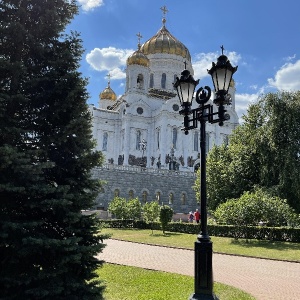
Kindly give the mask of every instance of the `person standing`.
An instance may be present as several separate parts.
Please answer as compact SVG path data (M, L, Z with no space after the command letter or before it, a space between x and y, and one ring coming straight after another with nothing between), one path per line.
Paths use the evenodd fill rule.
M197 208L196 211L194 213L194 218L197 224L198 223L200 222L200 214Z
M192 223L194 219L194 215L192 211L190 211L188 221Z

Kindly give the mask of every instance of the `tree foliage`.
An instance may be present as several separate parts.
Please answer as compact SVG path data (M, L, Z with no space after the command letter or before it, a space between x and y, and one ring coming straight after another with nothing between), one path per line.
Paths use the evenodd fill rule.
M125 198L117 197L116 197L109 203L108 210L115 218L120 219L127 219L127 202Z
M127 211L128 215L127 217L128 219L139 220L141 219L142 211L142 207L141 203L138 198L136 198L128 200L127 205Z
M137 220L141 219L142 210L142 206L138 198L131 199L127 201L125 198L117 197L116 197L109 203L108 210L109 212L113 214L115 218L120 219L130 219Z
M238 198L245 191L252 191L255 186L260 186L267 190L274 195L287 200L290 206L300 213L300 154L299 150L300 140L300 92L280 92L275 94L271 93L264 96L249 107L247 114L244 118L244 123L237 128L230 138L230 142L228 146L220 146L216 147L209 152L207 160L207 178L208 204L213 210L221 203L231 198Z
M143 209L143 217L146 222L151 223L152 232L153 234L153 221L154 223L157 219L158 220L160 212L160 205L156 202L158 201L151 201L153 202L148 202L144 204Z
M158 220L160 211L160 205L156 202L158 201L151 201L153 202L148 202L144 204L143 209L143 217L146 222L153 222L157 220Z
M287 204L285 200L270 195L260 189L259 189L254 192L245 192L239 199L229 199L227 202L220 204L214 213L217 223L232 225L244 225L246 226L251 225L256 226L261 222L268 226L298 226L300 225L298 216L292 208Z
M160 212L159 219L162 227L163 233L165 233L168 223L172 220L173 214L174 213L172 208L166 205L162 205L160 208Z
M224 202L227 196L232 193L232 188L231 182L228 177L228 171L225 166L231 161L231 157L227 149L227 145L222 145L219 147L213 147L209 154L207 158L207 196L209 200L209 207L214 210L218 205L220 203ZM199 174L196 176L200 178ZM211 173L214 176L210 176ZM200 184L199 187L200 190Z
M83 52L79 36L75 33L63 36L62 32L78 10L75 0L55 0L24 1L5 0L0 2L0 180L0 283L1 297L7 299L102 299L102 288L95 279L94 271L101 263L96 257L103 247L101 235L97 235L98 221L94 216L84 216L80 211L92 207L100 186L99 182L91 178L91 169L101 164L102 158L101 154L93 150L90 116L87 105L86 81L77 70Z

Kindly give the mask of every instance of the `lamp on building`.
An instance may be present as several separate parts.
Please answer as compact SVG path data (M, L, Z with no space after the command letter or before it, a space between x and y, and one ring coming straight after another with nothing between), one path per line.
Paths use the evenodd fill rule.
M212 243L207 230L207 206L206 179L206 122L213 123L218 123L221 127L224 121L229 120L230 116L226 112L224 105L230 104L231 99L228 96L228 91L233 74L237 71L237 67L233 67L228 59L223 53L224 49L222 45L222 55L218 58L217 63L212 62L212 67L208 72L212 78L215 90L216 97L213 102L217 107L217 111L215 113L213 104L207 104L211 94L211 90L209 86L201 87L197 90L195 98L199 106L196 108L192 109L192 103L196 86L200 82L195 80L188 70L183 71L180 78L177 77L174 86L176 88L182 109L179 113L184 116L184 126L182 129L187 135L190 130L198 127L198 122L200 122L200 146L201 162L200 197L201 223L200 232L195 243L195 292L191 295L190 300L207 299L217 299L213 292L212 250Z

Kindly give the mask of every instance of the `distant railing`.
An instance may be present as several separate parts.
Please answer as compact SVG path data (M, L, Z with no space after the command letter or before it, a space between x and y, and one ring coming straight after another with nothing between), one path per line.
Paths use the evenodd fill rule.
M155 175L177 176L185 177L189 177L193 178L196 177L196 173L189 171L170 170L166 169L153 168L149 168L138 166L121 165L109 164L103 164L103 166L99 167L93 169L92 173L94 177L98 177L98 173L102 170L117 170L122 172L123 171L137 173L147 173Z

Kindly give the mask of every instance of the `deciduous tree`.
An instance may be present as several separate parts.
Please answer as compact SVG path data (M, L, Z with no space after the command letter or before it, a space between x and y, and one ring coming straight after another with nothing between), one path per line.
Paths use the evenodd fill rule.
M279 92L275 94L271 93L263 96L255 103L250 106L244 118L244 123L237 128L230 138L230 142L228 146L219 146L215 148L208 154L207 163L207 178L208 204L213 210L219 204L230 198L238 198L245 191L252 191L256 185L262 187L271 193L283 199L287 199L288 204L300 213L300 153L299 149L300 141L300 92Z
M120 219L127 219L128 217L127 206L127 202L125 198L120 197L116 197L109 203L108 210L115 218Z
M143 217L145 221L151 223L152 225L152 234L153 232L153 222L157 220L158 220L160 212L160 205L156 202L158 201L151 201L153 202L148 202L144 204L143 209Z

